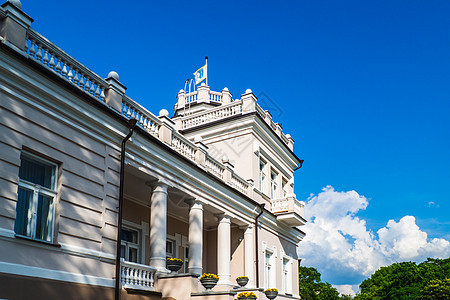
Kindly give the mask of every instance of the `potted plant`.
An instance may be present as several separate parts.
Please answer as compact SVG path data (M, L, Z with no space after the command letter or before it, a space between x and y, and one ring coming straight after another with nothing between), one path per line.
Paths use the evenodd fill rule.
M238 283L240 287L243 287L248 283L249 279L247 276L240 276L236 278L236 282Z
M217 283L219 279L219 277L215 274L209 273L205 273L200 277L200 281L207 291L210 291Z
M245 299L253 300L257 298L255 294L252 292L242 292L238 294L238 299L241 300L247 300Z
M269 288L264 291L265 294L268 299L272 299L276 298L278 294L278 290L275 288Z
M183 265L183 261L181 259L177 258L172 258L168 257L166 260L166 268L170 270L172 274L176 273L181 267Z

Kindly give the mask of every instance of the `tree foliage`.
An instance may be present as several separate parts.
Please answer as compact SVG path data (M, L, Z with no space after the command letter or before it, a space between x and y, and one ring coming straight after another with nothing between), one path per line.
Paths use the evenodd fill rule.
M450 297L442 298L435 295L444 295L449 288L448 278L450 278L450 258L444 259L436 259L428 258L427 261L417 264L413 262L407 262L395 263L386 267L382 267L360 284L360 293L354 298L359 300L380 299L397 299L401 300L405 299L450 299Z
M327 282L321 282L321 274L315 268L309 267L305 267L299 266L299 292L302 300L337 300L341 299L338 291Z
M450 280L448 277L447 279L441 280L431 280L421 291L420 296L416 299L421 300L427 300L446 299L450 299Z

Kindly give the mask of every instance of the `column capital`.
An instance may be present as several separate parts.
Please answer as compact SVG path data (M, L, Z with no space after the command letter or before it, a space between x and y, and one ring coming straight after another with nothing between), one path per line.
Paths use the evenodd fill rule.
M254 224L252 223L248 223L250 224L243 225L239 227L239 229L244 230L246 231L251 230L254 228Z
M154 191L167 192L168 187L172 187L172 184L164 180L160 179L153 181L148 181L147 180L146 185L152 188L154 193Z
M203 206L205 203L202 199L198 198L189 198L184 200L184 202L188 204L190 209L194 208L201 209L203 210Z
M218 221L221 222L230 222L231 224L231 217L229 213L223 212L224 213L219 213L214 215L216 218L217 216Z

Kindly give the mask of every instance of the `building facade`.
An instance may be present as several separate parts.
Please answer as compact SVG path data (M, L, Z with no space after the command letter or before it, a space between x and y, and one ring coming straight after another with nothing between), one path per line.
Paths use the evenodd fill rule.
M294 170L302 162L293 152L293 139L284 133L280 124L273 122L270 113L260 107L254 94L249 90L235 100L227 88L217 93L204 84L191 94L180 90L172 117L163 109L157 116L126 95L117 73L112 72L104 79L86 67L32 28L32 18L22 11L19 0L3 3L0 11L0 299L114 299L116 277L116 245L119 221L120 169L124 169L120 273L120 294L122 299L235 299L239 291L252 291L261 299L265 299L264 288L277 288L281 299L298 298L298 267L297 246L305 234L296 227L304 225L303 204L296 199L293 188ZM216 273L220 280L211 292L205 291L197 278L203 273ZM183 259L183 265L177 273L169 272L165 263L168 257ZM130 120L138 120L127 143L124 162L121 166L121 147L130 131ZM244 275L249 278L248 285L239 289L234 278Z

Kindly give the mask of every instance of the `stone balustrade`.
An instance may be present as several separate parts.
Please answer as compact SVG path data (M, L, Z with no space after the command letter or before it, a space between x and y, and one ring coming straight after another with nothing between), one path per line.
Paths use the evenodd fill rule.
M210 156L207 151L187 139L167 122L156 116L141 105L129 97L125 93L126 88L119 82L118 73L110 72L107 79L104 79L85 66L29 26L23 36L24 42L24 47L20 48L20 43L14 46L30 58L47 68L70 84L80 89L98 101L105 103L118 111L129 119L136 119L138 125L152 135L166 142L161 135L161 127L168 127L170 138L167 144L179 153L203 167L212 174L225 181L228 185L245 194L251 192L249 183L231 170L225 176L226 165ZM183 104L192 103L199 101L219 103L219 106L206 112L200 112L182 118L182 129L194 127L209 122L243 113L243 100L233 100L229 91L226 87L220 92L210 91L208 86L201 86L198 91L187 94L180 92L179 97L183 100ZM126 271L126 278L145 271L123 266ZM256 112L264 117L265 113L260 106L256 104ZM0 6L0 16L5 16L5 9ZM196 155L203 151L203 155ZM107 99L113 99L110 103Z
M289 135L285 135L282 131L281 124L273 122L272 117L268 111L263 110L259 104L255 103L249 107L250 111L245 105L243 99L232 99L231 94L226 87L221 92L211 91L209 86L200 86L198 91L191 92L186 94L182 89L177 96L178 103L175 106L175 110L177 111L185 110L180 118L181 122L179 129L188 129L205 124L231 116L254 112L255 112L264 120L277 136L279 136L283 143L287 145L292 151L293 149L294 140ZM197 112L191 114L185 112L190 110L193 104L199 104L202 103L217 103L221 105L217 107L213 107ZM250 95L253 95L254 99L257 98L252 94L251 90L248 90ZM242 96L248 96L247 92Z
M58 47L34 30L29 28L27 32L26 53L32 58L65 79L72 84L76 86L103 102L105 101L105 91L108 86L107 82L102 78L80 63Z
M238 190L245 194L247 193L249 187L249 183L245 180L233 172L231 178L231 186L232 186Z
M208 155L206 156L205 165L206 169L213 174L220 178L223 178L223 174L225 169L225 166L221 163L210 156Z
M138 124L146 130L151 134L155 136L158 136L159 127L161 126L161 121L153 114L135 101L128 97L129 96L124 95L122 99L122 114L126 116L127 118L132 119L132 118L138 120Z
M305 224L306 220L303 218L304 214L304 203L297 200L294 194L281 198L275 199L271 199L271 212L275 214L277 218L291 226L300 226Z
M184 117L181 121L182 125L182 129L185 129L193 127L213 121L225 118L231 116L239 114L242 112L242 101L238 100L226 105L222 105L216 108L211 109L204 112L200 112Z
M126 261L121 258L121 280L122 288L128 288L132 289L150 291L154 291L154 277L156 269L150 266L135 263Z
M171 145L173 149L192 160L195 161L195 153L197 149L197 146L196 146L182 135L178 133L175 129L172 133L172 141Z

